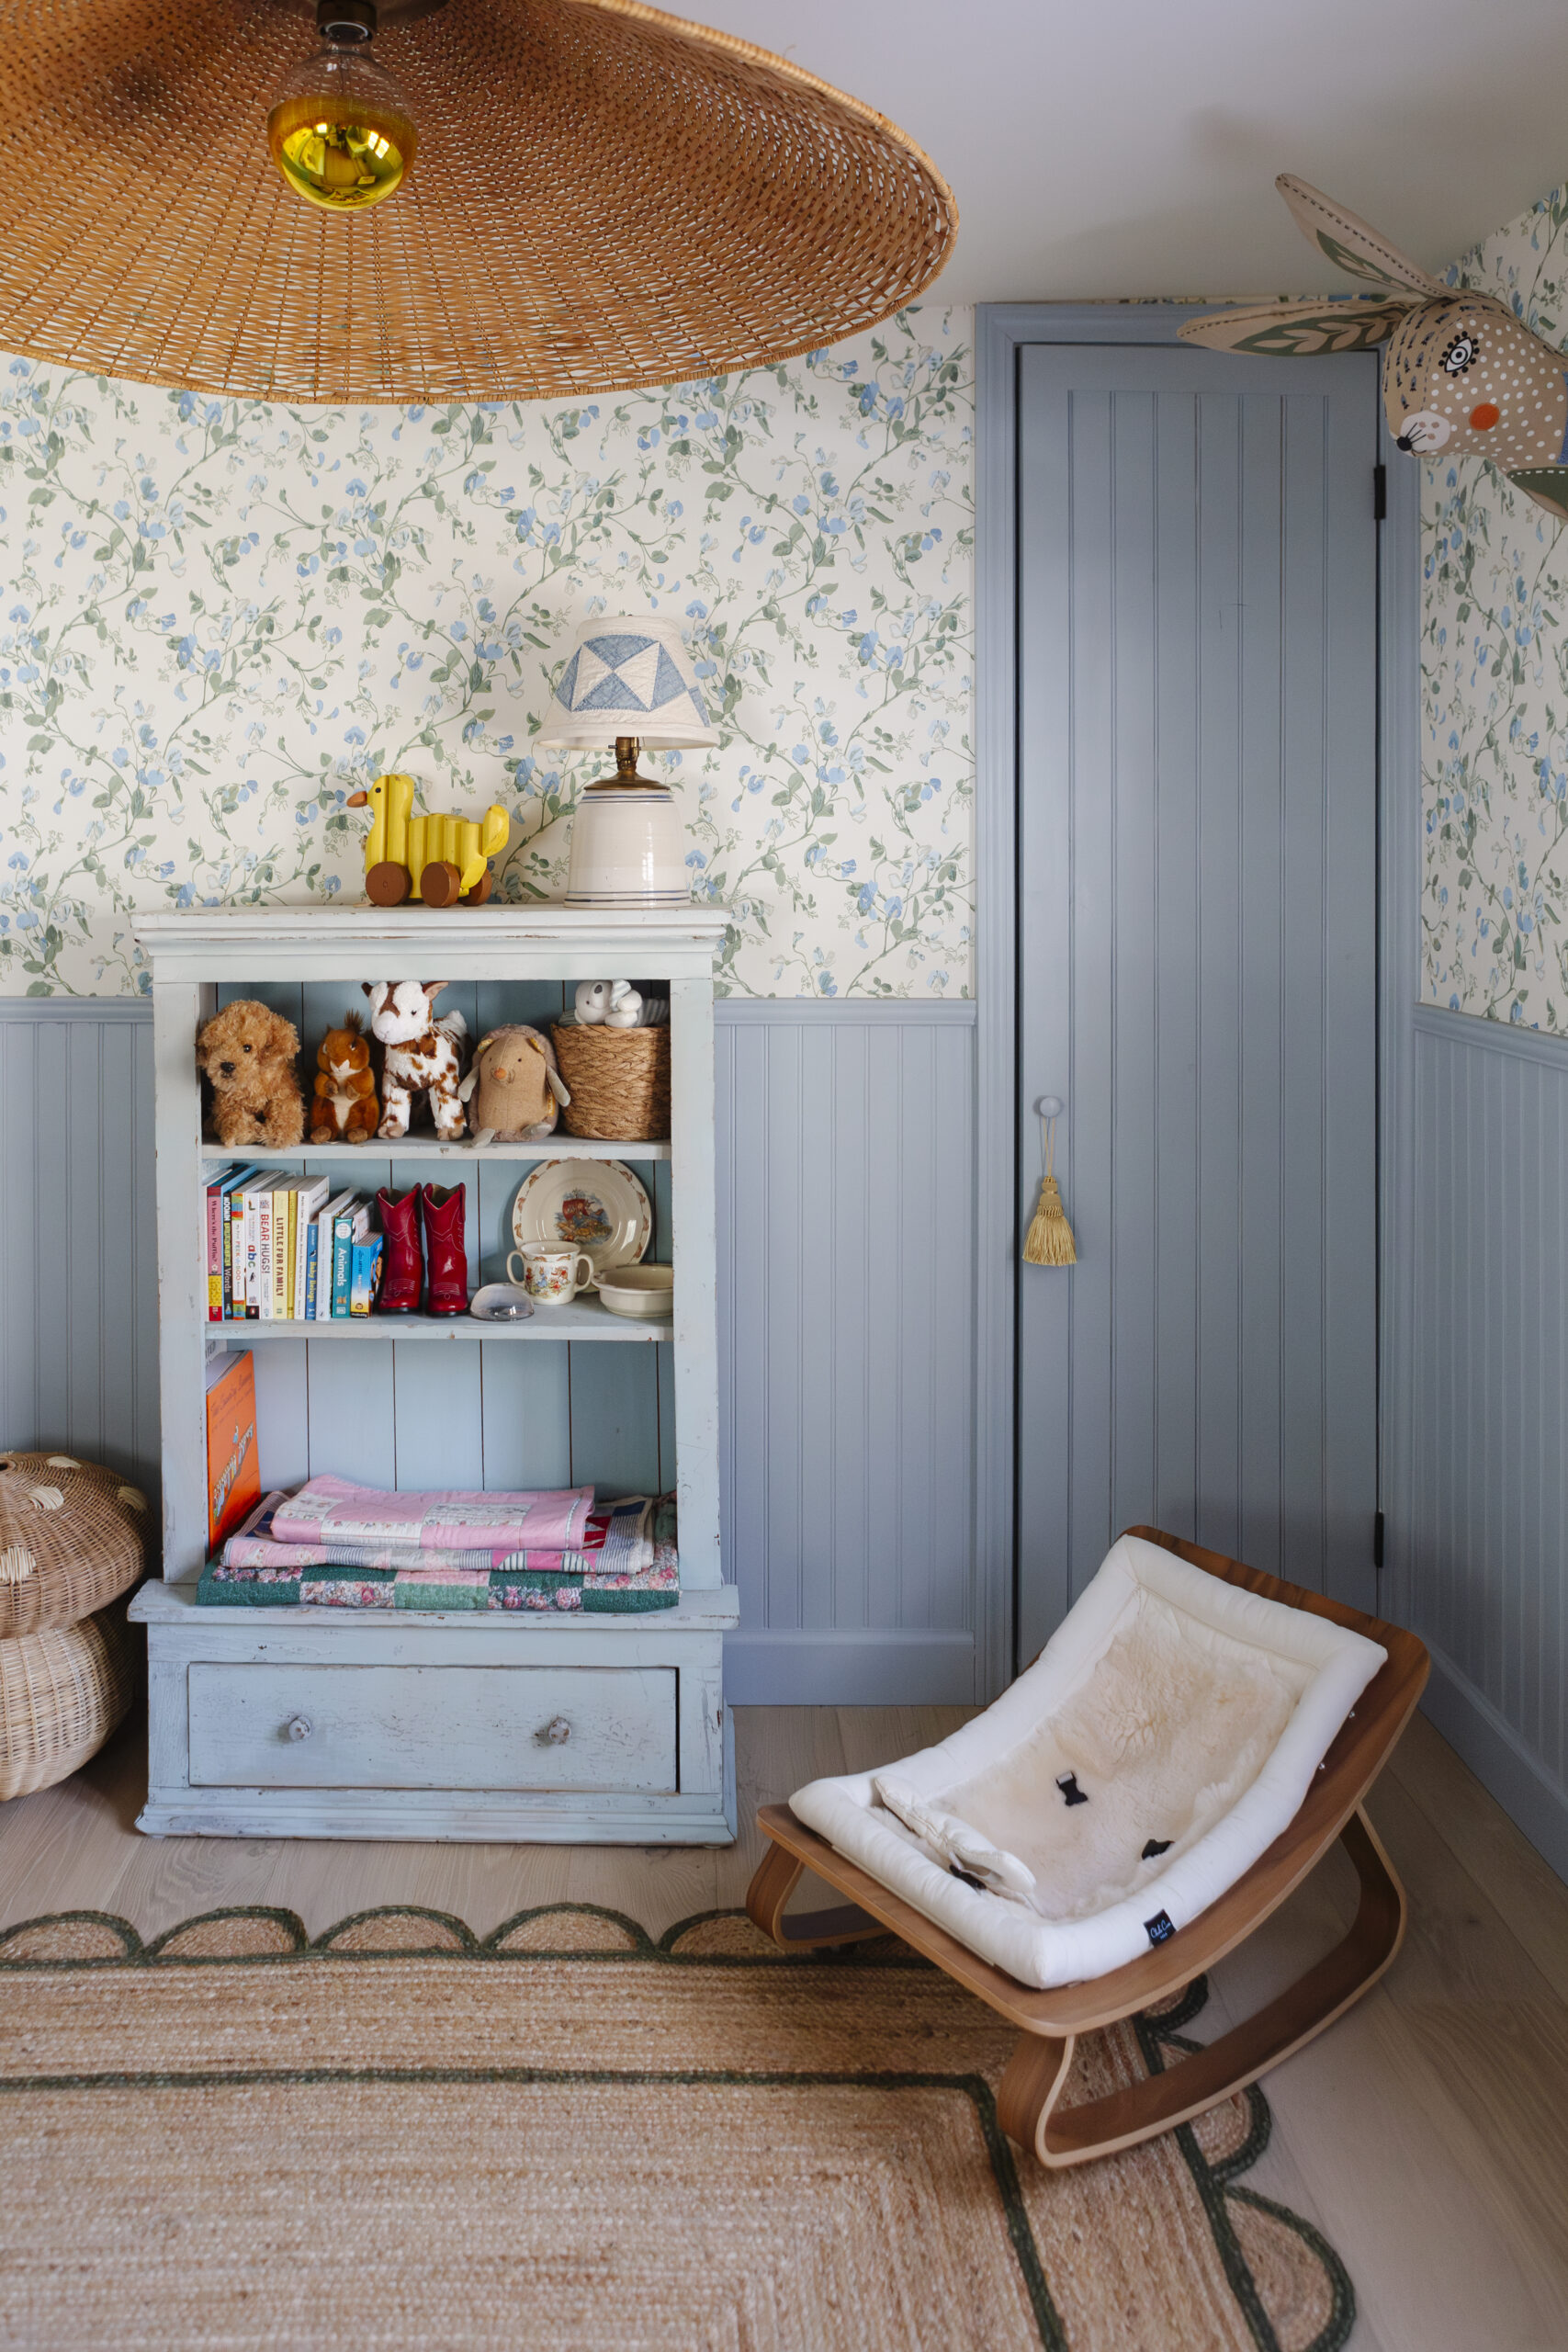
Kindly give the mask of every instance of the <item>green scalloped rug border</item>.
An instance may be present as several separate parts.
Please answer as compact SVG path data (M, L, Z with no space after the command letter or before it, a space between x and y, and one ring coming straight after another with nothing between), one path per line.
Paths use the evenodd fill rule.
M818 1953L719 1953L679 1949L684 1939L711 1923L747 1917L737 1906L695 1913L673 1923L657 1940L631 1916L593 1903L554 1903L520 1909L482 1937L454 1915L421 1905L383 1905L351 1913L312 1939L296 1912L275 1905L224 1905L191 1916L148 1940L119 1916L89 1908L39 1915L0 1930L0 1973L181 1967L291 1967L325 1962L349 1965L434 1957L498 1965L560 1961L581 1964L662 1963L682 1968L760 1969L821 1966L929 1971L931 1964L892 1939ZM1273 2115L1257 2084L1246 2090L1249 2126L1240 2146L1218 2162L1205 2156L1191 2125L1179 2126L1174 2134L1207 2216L1223 2267L1258 2352L1282 2352L1229 2211L1232 2199L1265 2213L1298 2237L1322 2264L1331 2287L1330 2318L1303 2352L1343 2352L1358 2316L1353 2285L1338 2253L1305 2217L1241 2183L1269 2143ZM915 2074L863 2077L746 2071L733 2075L686 2072L637 2079L796 2083L866 2079L884 2087L943 2086L966 2093L976 2108L1045 2352L1070 2352L1053 2301L1018 2178L1013 2148L998 2126L991 2087L980 2076ZM1184 2031L1208 2003L1207 1979L1200 1975L1167 2012L1133 2020L1149 2071L1164 2071L1166 2048L1186 2054L1198 2046ZM277 1951L248 1953L184 1953L172 1947L190 1930L232 1919L264 1921L280 1930L285 1944ZM524 1926L553 1917L600 1919L626 1939L624 1948L597 1950L574 1945L504 1950L505 1940ZM119 1939L120 1952L74 1958L11 1956L7 1948L37 1930L76 1924L96 1925ZM378 1918L428 1921L435 1932L429 1943L390 1942L380 1951L339 1940ZM626 2080L633 2070L500 2069L472 2069L474 2079ZM344 2069L355 2079L400 2079L423 2069ZM0 2093L34 2087L38 2077L0 2078ZM288 2079L295 2070L246 2070L243 2079ZM241 2079L229 2069L192 2080ZM311 2080L338 2070L310 2069Z

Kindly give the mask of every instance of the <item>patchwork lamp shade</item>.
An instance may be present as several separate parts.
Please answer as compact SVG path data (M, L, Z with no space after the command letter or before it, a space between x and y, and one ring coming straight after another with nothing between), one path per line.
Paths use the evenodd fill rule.
M587 787L573 816L567 905L629 908L682 906L689 902L685 834L677 803L666 785L637 773L637 752L708 747L720 740L707 717L693 662L675 619L659 616L596 619L583 626L562 674L538 742L541 749L597 750L615 744L617 772Z

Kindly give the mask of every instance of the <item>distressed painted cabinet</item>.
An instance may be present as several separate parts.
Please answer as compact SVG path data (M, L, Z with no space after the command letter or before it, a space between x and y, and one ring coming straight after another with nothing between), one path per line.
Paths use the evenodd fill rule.
M722 1690L722 1638L739 1614L719 1558L712 961L726 917L711 908L638 915L546 908L220 910L142 917L138 934L152 964L156 1069L164 1573L132 1605L149 1634L150 1792L139 1826L152 1833L721 1844L735 1836L734 1751ZM195 1594L208 1544L204 1390L209 1357L238 1344L254 1354L263 1487L331 1471L381 1487L518 1487L593 1482L603 1493L677 1489L682 1589L678 1608L630 1618L197 1607ZM567 1008L576 981L615 976L653 984L671 1000L672 1121L668 1143L593 1145L558 1134L538 1146L443 1144L428 1134L389 1143L241 1155L205 1140L194 1046L200 1023L232 997L260 997L299 1026L307 1060L369 980L444 978L474 1037L506 1021L541 1022ZM677 1267L671 1325L617 1320L593 1300L499 1328L466 1319L209 1323L207 1307L205 1188L212 1171L245 1158L339 1177L363 1193L429 1180L466 1183L469 1284L504 1277L512 1200L530 1161L613 1156L636 1167L655 1207L654 1254Z

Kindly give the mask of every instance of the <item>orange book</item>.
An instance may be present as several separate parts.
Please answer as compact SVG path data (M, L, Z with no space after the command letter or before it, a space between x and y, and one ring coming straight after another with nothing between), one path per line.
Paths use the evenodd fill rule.
M261 1497L256 1436L254 1374L252 1355L249 1351L215 1359L208 1371L207 1410L207 1447L210 1555L216 1555L226 1538L242 1523Z

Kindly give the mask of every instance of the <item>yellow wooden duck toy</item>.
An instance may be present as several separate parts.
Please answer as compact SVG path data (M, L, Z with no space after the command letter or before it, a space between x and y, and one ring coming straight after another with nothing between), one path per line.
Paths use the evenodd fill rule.
M347 796L346 807L371 808L372 821L365 850L366 893L374 905L391 907L411 898L442 909L458 901L478 907L488 899L494 883L488 862L505 849L511 825L505 808L491 804L480 823L446 814L413 814L414 780L408 775L389 774L378 776L368 789Z

